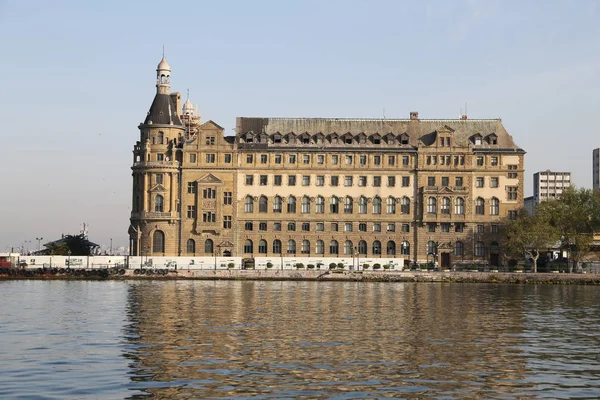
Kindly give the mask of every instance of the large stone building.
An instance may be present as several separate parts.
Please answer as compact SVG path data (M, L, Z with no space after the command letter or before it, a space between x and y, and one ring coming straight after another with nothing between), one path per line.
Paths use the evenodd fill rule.
M408 119L243 118L237 119L235 136L224 136L223 128L211 121L203 122L188 98L182 108L180 93L170 93L170 67L163 58L157 69L157 93L145 120L140 126L140 139L134 148L132 215L129 231L133 255L210 256L215 254L248 258L284 254L330 257L358 254L373 257L395 256L418 262L437 261L444 267L462 262L498 265L500 250L493 238L501 218L515 216L523 204L523 161L525 152L516 145L499 119L475 120L464 117L453 120L423 120L413 111Z

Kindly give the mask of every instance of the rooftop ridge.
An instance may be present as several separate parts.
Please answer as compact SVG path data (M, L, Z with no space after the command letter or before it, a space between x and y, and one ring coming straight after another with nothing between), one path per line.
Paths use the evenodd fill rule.
M381 118L332 118L310 117L242 117L240 118L253 119L285 120L313 120L336 121L379 121L402 122L409 122L413 120L407 118L405 119ZM501 121L501 118L494 118L466 119L459 119L461 118L453 119L423 119L421 118L417 121L440 121L457 122L480 121Z

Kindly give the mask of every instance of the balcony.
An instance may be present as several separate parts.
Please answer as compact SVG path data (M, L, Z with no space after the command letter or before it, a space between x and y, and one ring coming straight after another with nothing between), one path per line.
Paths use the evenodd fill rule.
M174 160L170 160L168 161L162 160L164 161L143 161L135 162L133 166L134 167L138 167L159 168L178 168L179 166L179 162Z
M177 212L131 212L131 219L146 219L161 220L174 219L178 219L179 217Z

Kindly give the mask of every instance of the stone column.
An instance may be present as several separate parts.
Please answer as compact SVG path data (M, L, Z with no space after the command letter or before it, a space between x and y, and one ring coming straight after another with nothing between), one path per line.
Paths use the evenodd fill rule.
M172 216L175 211L175 201L177 192L175 182L175 173L171 172L170 175L170 181L171 185L170 194L170 210Z
M148 174L147 172L143 172L144 181L142 191L143 189L143 210L141 211L148 212L149 208L148 197Z

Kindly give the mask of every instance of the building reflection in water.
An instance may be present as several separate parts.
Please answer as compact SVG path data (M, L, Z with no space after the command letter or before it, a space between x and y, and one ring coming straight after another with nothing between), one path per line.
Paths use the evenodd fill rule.
M522 391L526 365L520 356L519 339L524 330L524 287L516 285L417 284L310 282L147 281L131 284L128 296L129 325L126 330L133 387L143 393L164 397L257 396L270 397L327 397L352 392L372 396L399 396L404 397L435 396L484 397L514 394L516 384Z

